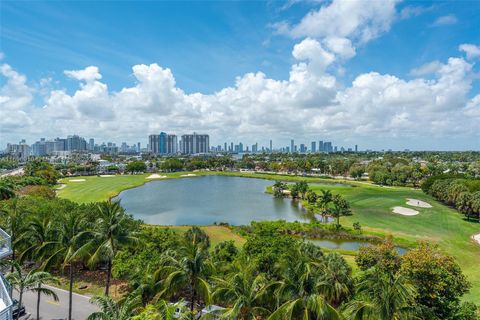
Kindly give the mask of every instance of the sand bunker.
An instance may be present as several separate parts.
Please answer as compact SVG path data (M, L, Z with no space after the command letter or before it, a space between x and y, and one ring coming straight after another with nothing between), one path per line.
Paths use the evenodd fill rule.
M419 212L415 210L408 208L397 206L393 208L393 213L395 213L407 216L413 216L418 214Z
M197 175L195 174L184 174L186 175L181 175L181 177L192 177Z
M87 180L84 179L72 179L67 181L71 182L83 182Z
M100 177L108 178L109 177L115 177L115 175L100 175Z
M407 200L406 204L412 206L424 208L432 208L432 207L429 203L416 199L407 198Z
M480 233L475 235L474 236L473 234L472 239L478 243L480 246Z
M158 174L153 174L145 178L148 179L156 179L163 178L167 178L167 176L162 176Z

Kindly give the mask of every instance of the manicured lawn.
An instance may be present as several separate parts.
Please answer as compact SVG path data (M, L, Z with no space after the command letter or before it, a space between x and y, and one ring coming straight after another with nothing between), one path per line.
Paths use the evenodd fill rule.
M353 215L341 218L341 223L350 226L355 222L359 222L364 230L385 235L391 234L398 240L404 239L409 241L428 240L436 243L446 252L455 257L472 283L471 291L465 299L472 301L480 301L480 246L472 241L471 236L480 232L480 223L466 222L462 215L455 210L441 204L419 190L414 190L410 188L391 188L363 185L348 187L329 186L310 184L311 188L319 193L321 189L328 189L334 193L340 193L351 203ZM433 208L423 208L411 207L420 212L415 216L404 216L392 213L391 208L395 206L409 207L405 203L407 198L420 199L431 204Z
M211 248L213 248L219 243L224 241L233 240L238 248L242 247L246 240L246 239L237 234L233 233L229 228L222 226L217 226L214 225L210 226L203 226L199 227L210 237ZM178 232L182 234L186 232L190 227L188 226L173 226L171 227L169 226L164 228L171 228L174 232Z
M463 216L456 211L437 202L421 191L402 187L394 188L382 187L362 182L344 181L352 186L342 186L326 185L330 183L343 182L338 180L285 175L255 174L250 173L202 172L195 175L208 175L215 174L256 178L291 182L307 180L314 191L318 192L322 189L328 189L335 193L342 193L351 204L353 215L341 218L341 223L350 227L354 222L359 222L365 232L383 235L393 235L398 244L410 244L415 241L424 240L435 242L447 253L455 257L472 284L471 291L465 299L476 302L480 301L480 245L475 244L471 238L473 234L480 233L480 224L464 221ZM84 177L66 178L61 181L66 187L58 191L58 196L82 203L105 200L116 195L123 190L141 185L148 181L146 175L130 175L110 177ZM239 245L243 245L244 239L234 234L227 228L216 226L203 227L211 239L213 246L222 241L232 239ZM422 200L429 203L434 207L429 209L413 208L421 213L415 216L404 216L392 213L391 208L395 206L409 207L406 203L406 198L413 198ZM173 178L177 178L188 173L160 174ZM71 179L85 179L85 182L72 182ZM183 231L188 227L171 227ZM353 262L351 257L349 262Z
M80 203L88 203L108 200L110 198L114 197L124 190L140 186L149 181L160 179L146 179L151 174L140 174L138 175L118 175L107 177L92 176L63 178L58 182L61 184L65 184L66 186L58 190L57 194L59 197L68 199ZM187 173L183 172L182 173L160 174L164 176L168 177L163 179L176 178ZM71 181L73 180L86 180L84 181Z

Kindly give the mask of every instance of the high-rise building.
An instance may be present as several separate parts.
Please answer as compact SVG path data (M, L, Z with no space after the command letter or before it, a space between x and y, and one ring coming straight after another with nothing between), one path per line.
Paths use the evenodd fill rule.
M358 151L358 145L355 145L355 153L359 152Z
M86 144L86 140L83 138L77 135L72 135L74 136L68 136L66 140L66 146L65 150L68 151L84 151L87 149Z
M137 142L137 152L140 153L141 151L141 143L139 142Z
M159 154L159 140L160 136L155 134L151 134L150 136L149 134L149 147L148 151L151 153L155 154Z
M292 153L293 153L295 149L294 141L292 138L290 145L290 149Z
M177 136L174 134L168 134L167 136L166 153L169 154L176 154L178 151L178 143Z
M31 149L29 145L26 144L25 140L21 140L19 144L7 144L7 146L6 153L9 154L17 159L18 161L23 162L27 160L31 153Z
M186 134L181 136L180 149L181 153L186 154L192 154L209 153L209 135L205 134L198 134L194 132L193 134Z
M320 152L325 152L324 142L323 141L319 141L318 150Z
M228 151L227 146L227 142L225 142L224 145L224 150L222 151L227 152Z
M40 141L35 142L32 146L31 150L31 154L34 156L45 156L47 155L46 150L45 138L41 138Z
M316 152L316 143L317 142L313 141L311 143L311 152L314 153Z
M307 149L305 145L306 144L300 144L300 153L305 153Z
M94 139L92 138L89 139L88 150L90 151L94 151L95 143L94 144Z
M270 152L273 152L273 144L271 139L269 145Z

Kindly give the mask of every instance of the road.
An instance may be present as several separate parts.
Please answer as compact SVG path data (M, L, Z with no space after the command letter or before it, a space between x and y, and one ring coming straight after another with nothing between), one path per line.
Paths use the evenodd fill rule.
M53 290L59 296L59 301L55 302L52 298L42 295L40 307L40 320L66 319L68 316L68 291L50 286L45 286ZM90 297L74 293L72 303L72 318L75 320L84 320L92 313L98 310L97 307L89 302ZM36 309L37 295L33 292L28 292L23 294L23 303L26 309L27 314L30 313L31 315L30 319L36 319ZM14 291L14 297L18 300L18 292Z

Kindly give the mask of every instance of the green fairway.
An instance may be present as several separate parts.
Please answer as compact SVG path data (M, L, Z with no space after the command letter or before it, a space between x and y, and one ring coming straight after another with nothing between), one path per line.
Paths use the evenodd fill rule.
M472 283L472 289L465 299L473 301L480 301L480 245L476 244L470 237L474 234L480 233L480 223L466 222L462 215L455 210L441 204L419 190L414 190L410 188L391 188L356 184L352 187L330 186L310 184L310 188L318 192L322 189L328 189L335 193L340 193L351 203L353 215L341 218L341 223L350 226L355 222L359 222L364 230L385 235L391 234L397 238L413 241L426 240L437 243L443 250L457 259L466 275ZM400 206L416 209L420 213L415 216L405 216L393 213L391 207ZM406 198L412 198L425 201L432 205L432 208L419 208L406 205Z
M117 195L124 190L140 186L149 181L160 179L147 179L151 174L140 174L138 175L118 175L105 177L99 176L87 176L64 178L59 181L59 183L65 185L60 187L61 189L57 190L57 194L59 197L68 199L80 203L86 203L104 201ZM162 174L162 176L168 176L162 179L177 178L187 173L180 173ZM84 181L77 181L79 180L86 180Z
M322 189L328 189L335 193L340 193L351 203L353 215L341 218L341 224L349 226L358 221L366 232L382 235L394 235L396 242L410 243L420 240L428 240L436 243L447 253L455 257L472 283L471 291L465 298L471 301L480 301L480 246L473 242L471 236L480 232L480 223L466 222L460 213L439 203L421 191L403 187L382 187L363 182L344 181L352 186L337 186L324 184L339 182L338 180L284 175L258 174L247 173L203 172L195 175L205 175L216 174L289 181L306 180L314 191L318 192ZM58 191L58 196L82 203L105 200L116 195L123 190L141 185L148 181L148 174L142 175L129 175L110 177L79 177L62 179L61 183L66 184L64 188ZM212 226L205 230L212 237L212 246L221 241L231 239L241 244L241 239L233 239L231 231L227 228L216 227ZM406 216L392 213L393 206L400 206L416 209L420 213L415 216ZM433 208L417 208L406 205L407 197L427 201ZM162 174L171 178L177 178L187 173ZM75 179L86 179L82 182L71 182ZM173 227L179 229L184 227ZM324 183L323 185L314 183Z

